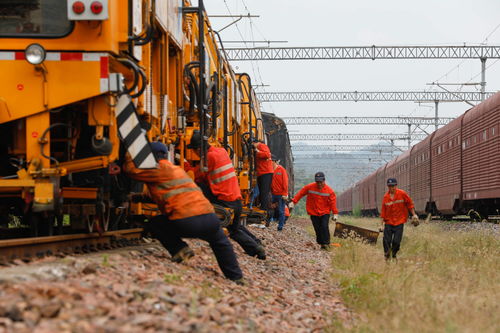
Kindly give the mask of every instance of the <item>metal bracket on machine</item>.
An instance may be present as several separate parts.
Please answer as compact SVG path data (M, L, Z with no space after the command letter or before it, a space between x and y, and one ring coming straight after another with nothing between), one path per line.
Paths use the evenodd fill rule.
M142 169L157 168L157 161L151 148L150 143L146 135L146 131L141 127L135 107L129 95L122 95L119 99L116 108L116 116L119 134L122 141L125 145L136 167Z

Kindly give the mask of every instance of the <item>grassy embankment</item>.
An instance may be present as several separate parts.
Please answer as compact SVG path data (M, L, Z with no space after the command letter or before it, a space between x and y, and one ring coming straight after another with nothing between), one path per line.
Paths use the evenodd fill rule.
M333 242L338 242L343 245L332 252L333 280L340 284L342 297L346 303L359 317L353 327L346 328L334 320L331 331L381 332L500 332L500 241L498 236L486 231L477 231L467 232L456 230L446 231L435 222L414 227L406 225L401 251L398 255L398 262L384 262L381 235L376 246L364 244L356 241L333 238ZM342 218L343 222L376 229L378 219L356 218Z

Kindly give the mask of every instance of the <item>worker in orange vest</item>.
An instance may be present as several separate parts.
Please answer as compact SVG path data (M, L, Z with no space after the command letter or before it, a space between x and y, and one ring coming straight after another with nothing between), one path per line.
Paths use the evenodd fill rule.
M413 201L405 191L397 188L397 179L393 178L387 179L388 192L384 195L382 205L380 217L381 217L381 226L378 231L383 231L383 242L385 259L388 260L391 258L396 259L396 255L399 250L403 234L404 225L407 221L409 211L411 211L412 217L412 224L416 226L419 222L418 217L415 212Z
M323 172L317 172L315 175L315 182L304 186L295 196L289 205L291 210L297 202L298 203L303 196L307 196L306 207L307 212L310 216L316 235L316 242L321 245L321 249L328 250L330 249L330 235L329 226L330 212L334 213L333 220L336 221L338 217L338 211L336 205L336 194L325 182L325 176Z
M151 147L159 163L158 168L154 169L137 169L129 155L127 154L124 170L130 178L145 183L153 200L157 205L162 214L153 218L148 225L154 237L158 239L172 256L172 261L181 262L193 256L194 252L189 247L181 238L199 238L209 243L217 259L219 266L226 277L238 283L242 283L242 273L232 246L222 229L218 218L215 214L213 207L205 197L200 189L181 167L174 165L166 159L168 151L166 146L160 142L153 142Z
M285 212L286 200L288 200L288 175L286 170L283 166L279 165L279 161L277 157L273 155L272 157L272 161L274 172L272 179L271 187L272 199L273 204L277 205L276 209L278 217L278 225L277 230L280 231L283 229L285 221Z
M255 141L253 145L255 153L256 168L257 180L259 190L260 210L269 211L272 178L274 172L271 157L271 153L269 147L261 141Z
M238 181L233 164L227 152L224 148L213 146L209 144L206 156L207 164L207 168L206 172L201 172L199 177L196 180L207 199L212 203L233 209L234 213L234 217L232 223L227 227L230 238L236 241L244 250L248 255L257 257L262 260L266 259L265 249L257 240L253 234L241 224L240 218L242 211L242 197ZM196 131L193 135L187 148L199 150L201 146L201 135Z

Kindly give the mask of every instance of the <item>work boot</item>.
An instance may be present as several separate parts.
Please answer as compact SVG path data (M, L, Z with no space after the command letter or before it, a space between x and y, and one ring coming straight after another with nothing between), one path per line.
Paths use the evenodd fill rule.
M326 244L321 244L321 249L326 251L330 251L330 245Z
M256 249L256 257L261 260L265 260L266 259L266 255L264 247L262 245L258 245Z
M192 249L191 249L187 246L180 250L173 256L172 256L171 260L176 263L180 263L186 261L194 256L195 254Z
M240 278L240 279L231 280L236 284L242 286L246 286L247 284L246 280L244 278Z

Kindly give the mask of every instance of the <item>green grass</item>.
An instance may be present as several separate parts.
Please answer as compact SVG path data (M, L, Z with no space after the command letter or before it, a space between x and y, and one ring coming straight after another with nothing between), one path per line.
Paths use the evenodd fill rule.
M500 285L499 281L500 263L500 242L498 237L483 231L466 232L456 231L444 231L437 223L420 225L418 229L406 224L404 236L398 262L385 263L380 236L377 246L364 244L353 240L337 239L332 240L343 245L335 249L332 257L333 279L340 284L341 294L345 302L359 317L354 327L347 328L336 322L331 326L334 331L374 332L500 332ZM366 219L346 218L347 222L374 229L378 226L378 219Z

